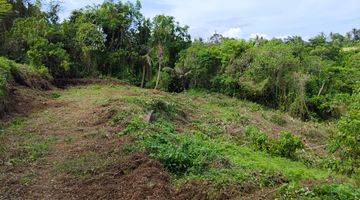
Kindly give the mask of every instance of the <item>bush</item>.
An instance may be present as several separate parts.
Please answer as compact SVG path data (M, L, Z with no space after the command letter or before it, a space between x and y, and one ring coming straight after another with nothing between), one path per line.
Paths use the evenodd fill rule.
M282 191L282 197L286 199L306 199L329 200L356 200L360 198L360 191L359 189L354 187L354 186L342 184L319 184L321 185L316 185L310 188L308 187L299 188L297 187L289 187L291 186L286 187L284 191Z
M194 135L159 134L148 137L145 141L145 145L146 149L150 152L150 156L158 160L171 172L175 174L181 174L189 172L200 173L207 169L210 165L215 159L217 154L216 150L212 149L207 136L198 133Z
M284 119L284 118L282 114L278 113L276 113L272 115L270 119L270 121L278 125L283 126L288 122Z
M5 88L10 76L11 66L13 66L13 62L3 57L0 57L0 100L5 97L6 93L6 88Z
M259 150L269 152L270 142L270 141L267 135L264 133L260 131L255 127L254 126L250 126L246 128L245 132L246 136L250 139L251 145L257 150Z
M196 173L200 173L207 169L217 156L217 151L211 146L210 139L205 135L200 133L190 134L179 134L175 131L175 127L171 123L161 120L148 126L144 137L142 141L142 146L149 152L151 157L159 161L171 172L179 175L190 172Z
M304 147L304 146L301 140L297 137L293 136L293 134L289 132L282 132L281 131L279 140L274 140L272 144L271 150L271 154L272 153L276 155L288 158L295 158L295 154L296 150L301 149Z
M360 111L359 113L360 105L360 92L356 92L352 98L353 102L348 113L343 117L341 119L338 123L338 127L339 131L335 138L331 142L330 147L330 151L336 155L339 156L342 162L338 164L335 168L341 172L359 177L360 173L360 136L359 132L360 128Z
M264 151L270 154L287 158L293 159L297 158L295 154L298 149L302 149L304 146L302 142L299 138L294 136L289 132L281 132L280 135L279 139L271 139L264 133L260 131L255 127L254 126L250 126L246 129L245 133L247 137L250 141L252 147L256 150Z

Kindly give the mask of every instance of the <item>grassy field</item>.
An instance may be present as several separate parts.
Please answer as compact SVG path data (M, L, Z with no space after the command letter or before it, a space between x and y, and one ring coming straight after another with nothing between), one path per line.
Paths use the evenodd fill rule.
M75 198L84 199L88 198L101 199L115 198L124 199L222 199L226 198L235 199L359 199L360 192L354 180L345 176L331 172L324 167L327 157L326 142L335 129L333 125L310 122L304 122L277 111L265 108L257 104L217 94L211 94L199 91L190 91L179 94L172 94L151 90L146 90L126 85L110 85L74 86L64 90L55 90L48 92L48 98L44 103L44 108L33 111L26 116L19 116L4 124L0 133L0 171L0 199L17 198L43 199L50 198L64 199Z

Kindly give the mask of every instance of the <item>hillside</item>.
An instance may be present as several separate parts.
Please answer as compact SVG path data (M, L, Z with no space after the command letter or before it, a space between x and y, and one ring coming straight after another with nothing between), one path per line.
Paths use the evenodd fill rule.
M24 94L33 94L34 100L23 106L31 108L27 114L16 115L4 122L0 135L0 173L0 199L168 199L239 199L288 199L293 198L316 199L360 199L360 192L354 179L327 170L324 166L328 154L325 147L328 139L337 129L331 124L308 122L303 122L288 115L250 102L218 94L191 90L180 94L172 94L155 90L142 89L118 82L107 82L40 92L36 90L18 86L17 91Z

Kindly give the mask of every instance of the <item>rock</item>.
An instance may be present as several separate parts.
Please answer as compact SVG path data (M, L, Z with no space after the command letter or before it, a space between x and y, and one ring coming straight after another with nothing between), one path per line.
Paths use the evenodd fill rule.
M155 121L155 114L154 110L152 110L147 114L143 117L143 118L146 123L151 123Z

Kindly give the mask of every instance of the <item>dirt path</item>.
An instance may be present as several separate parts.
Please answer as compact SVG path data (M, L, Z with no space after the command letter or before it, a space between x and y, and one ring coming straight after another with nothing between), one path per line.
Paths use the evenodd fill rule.
M4 157L9 159L0 166L2 183L0 185L0 199L169 199L172 192L169 175L163 170L160 164L149 159L143 154L129 155L123 151L127 138L121 138L116 137L113 130L99 118L102 112L107 109L106 106L94 106L94 102L109 99L113 95L108 91L99 91L99 95L91 95L61 92L63 97L57 100L49 99L43 104L47 106L42 110L31 114L17 127L7 128L6 139L15 145L7 148L10 154ZM18 156L23 162L16 163L12 162ZM35 135L33 139L28 140L28 134ZM18 151L22 152L17 156Z

